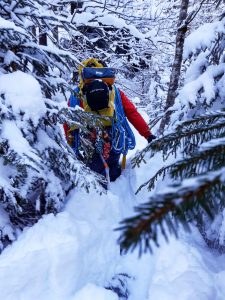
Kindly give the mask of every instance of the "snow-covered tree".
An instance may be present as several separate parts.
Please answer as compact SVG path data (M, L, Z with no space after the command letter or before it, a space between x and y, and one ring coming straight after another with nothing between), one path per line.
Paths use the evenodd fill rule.
M19 1L9 1L3 0L0 4L0 11L1 25L0 29L1 37L0 70L3 73L18 70L31 74L39 81L46 96L54 95L58 91L66 86L69 74L73 68L77 67L78 63L77 58L67 51L64 51L60 46L54 34L56 27L64 28L68 33L72 33L75 29L71 24L69 16L57 16L54 11L51 1L31 1L27 0ZM48 45L42 40L48 38ZM41 40L41 46L39 42Z
M1 241L13 239L17 229L34 223L44 214L52 212L55 213L61 210L67 193L78 184L88 188L91 184L92 178L88 179L88 171L76 160L73 153L66 144L61 128L56 121L63 119L62 109L66 110L65 105L56 103L49 99L43 97L39 83L32 76L19 71L10 74L0 75L1 125L0 135L1 155L1 172L0 181L1 199L0 203L1 209L8 213L8 221L1 226Z
M81 61L89 57L97 57L118 70L118 78L117 85L133 82L134 91L141 95L147 91L149 81L147 78L151 68L152 52L156 49L149 30L150 24L146 25L149 20L151 22L150 18L142 16L147 12L141 9L145 6L141 2L137 4L136 1L79 1L79 5L73 4L73 14L71 19L73 24L78 29L72 37L67 35L61 39L62 45L66 48L71 50ZM77 79L75 74L75 80Z
M82 120L82 112L69 111L63 95L59 93L63 88L70 89L65 79L70 76L68 71L73 65L77 65L76 58L70 52L60 49L53 37L54 26L59 25L69 29L69 21L56 15L51 10L50 1L45 2L45 7L43 1L0 1L0 41L1 45L0 56L0 150L1 154L0 199L1 220L0 225L0 248L15 238L20 229L33 224L45 213L55 213L61 210L66 196L73 187L80 185L87 189L91 186L96 185L97 177L88 176L89 171L81 163L77 161L72 150L67 146L62 129L62 125L67 119L70 125L79 124ZM34 35L34 28L38 31L41 25L45 24L47 39L53 41L47 46L39 45L38 35Z
M122 247L126 250L141 244L141 251L151 249L152 243L158 244L158 234L160 230L167 239L169 233L177 234L179 224L183 225L186 230L190 228L190 223L197 223L203 235L210 246L215 245L219 248L224 246L224 219L225 179L224 175L225 167L224 155L225 151L225 94L224 83L225 73L224 54L225 42L224 38L225 28L225 19L223 15L219 21L202 25L186 39L184 47L184 58L188 60L189 67L186 73L185 84L180 91L175 103L171 108L173 112L171 120L174 125L166 135L154 141L133 160L134 167L145 160L150 158L161 151L164 162L170 157L170 162L162 166L153 177L141 186L138 191L147 186L150 191L157 185L158 180L169 176L171 184L161 192L157 191L150 197L149 202L137 207L137 215L123 221L121 228L123 232L120 240ZM212 226L208 220L213 219Z

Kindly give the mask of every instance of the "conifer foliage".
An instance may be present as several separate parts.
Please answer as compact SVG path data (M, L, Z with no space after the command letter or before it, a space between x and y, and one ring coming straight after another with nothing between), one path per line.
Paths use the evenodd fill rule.
M62 129L62 123L65 122L67 113L73 114L68 109L62 93L64 87L69 88L66 80L71 69L76 64L76 58L68 51L63 51L54 39L53 31L56 25L73 30L67 18L57 16L52 9L51 1L35 1L27 0L10 1L2 0L0 4L0 41L1 45L0 56L0 149L1 156L0 161L1 174L0 179L0 249L15 238L18 232L26 226L33 225L44 213L55 213L61 210L66 196L72 188L78 185L89 190L90 186L96 186L96 178L90 175L83 165L77 161L72 150L67 145ZM46 32L48 39L52 38L52 43L48 46L39 45L38 33L41 24L45 24Z
M149 190L154 188L158 178L170 175L174 182L163 192L154 194L149 200L149 202L136 208L137 214L134 218L127 219L123 222L121 227L125 232L120 241L123 248L126 249L133 247L140 243L140 250L143 251L149 248L151 251L152 241L158 246L158 234L160 230L167 240L169 232L177 235L178 225L183 225L185 229L189 227L189 222L198 220L198 222L204 221L201 219L205 213L212 217L219 213L224 206L225 192L224 186L225 182L224 174L225 168L224 160L225 150L225 110L214 114L205 115L182 123L175 129L174 133L169 134L151 143L133 162L135 166L143 160L145 151L152 157L157 152L162 151L165 161L170 155L182 152L182 159L178 159L174 163L162 168L148 181L141 186L137 192L147 185Z
M123 220L119 229L122 230L120 241L123 250L133 249L138 245L141 252L151 249L153 244L158 245L160 231L167 240L170 233L177 235L179 225L183 225L184 229L190 229L190 224L197 224L208 244L220 247L224 245L224 236L220 236L221 221L218 223L218 216L221 216L225 206L225 162L224 158L225 152L225 92L223 83L225 78L224 59L224 16L218 21L211 24L205 24L186 39L185 53L189 66L186 75L186 83L180 92L172 109L173 113L172 119L175 124L171 132L154 141L137 156L133 161L134 166L138 166L144 161L152 157L157 153L161 153L164 161L169 157L173 157L173 162L162 167L145 183L139 188L137 192L146 187L151 190L157 187L158 181L170 178L171 184L161 192L156 192L150 197L148 202L136 207L136 216ZM212 227L217 229L217 236L209 236L210 226L217 219L217 224ZM207 27L208 35L201 34ZM184 121L176 121L180 119Z
M48 96L54 95L59 90L66 86L66 80L69 72L73 67L77 66L77 59L69 52L63 50L55 37L55 31L57 27L64 29L72 34L75 29L71 24L68 15L59 17L54 11L53 1L31 1L33 0L13 1L4 0L0 2L0 18L1 22L0 31L0 41L1 45L0 60L0 71L4 73L19 70L33 75L40 83L44 92ZM45 33L50 42L49 46L39 44L40 35ZM43 28L45 28L43 33Z
M0 75L0 113L1 117L0 126L0 146L1 158L0 162L1 170L0 183L1 199L0 204L1 212L5 211L8 216L3 224L1 222L1 240L4 245L6 241L14 238L18 228L22 228L33 224L44 214L52 212L53 213L60 211L63 206L66 196L71 189L76 186L82 186L88 190L92 186L96 187L97 179L89 175L89 171L77 161L72 150L66 144L61 127L57 122L61 120L63 111L66 107L42 96L39 83L31 76L20 71L17 71L11 74Z

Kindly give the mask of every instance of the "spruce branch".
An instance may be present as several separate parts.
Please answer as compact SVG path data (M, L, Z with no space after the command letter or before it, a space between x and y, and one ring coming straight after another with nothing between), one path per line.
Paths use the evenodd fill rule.
M155 185L157 180L162 176L162 181L168 172L172 178L181 180L185 178L189 178L203 173L209 171L216 170L224 166L225 148L225 140L220 138L220 144L215 144L209 145L207 149L203 148L203 149L192 154L192 156L185 158L167 166L163 167L159 170L157 172L153 177L139 187L135 194L137 194L143 187L147 186L149 191L153 189Z
M188 128L192 128L195 126L200 126L208 124L211 124L216 121L222 119L222 121L225 117L225 110L221 110L223 111L211 111L210 113L204 114L195 118L181 122L180 124L176 126L176 130L182 130L183 128L188 129Z
M153 157L156 152L162 151L164 160L170 155L174 154L176 155L178 148L182 147L181 148L184 154L189 154L194 151L195 151L199 144L210 140L216 137L225 137L225 117L224 113L215 115L213 113L211 117L209 116L198 117L197 119L193 119L194 122L190 121L182 123L171 133L155 140L139 153L132 161L132 167L139 167L141 163L144 159L145 155L149 152L149 158Z
M184 180L181 185L172 185L169 190L162 194L157 194L150 198L149 202L135 208L137 214L130 218L123 220L120 227L116 229L121 231L119 242L122 250L125 254L129 250L134 250L138 245L140 254L148 250L152 251L152 245L159 246L158 237L160 231L166 240L168 240L168 233L173 234L177 237L178 231L178 226L181 225L188 231L190 228L189 224L194 222L201 217L203 211L212 218L218 211L220 207L224 205L225 197L225 180L224 176L225 168L223 168L215 172L210 172L206 175Z
M59 121L61 124L67 123L70 127L75 126L76 126L85 132L90 133L88 129L88 127L92 128L96 128L97 127L103 129L104 125L102 121L104 120L108 120L111 118L107 117L103 117L92 113L86 112L81 109L67 108L63 108L57 112L57 117Z

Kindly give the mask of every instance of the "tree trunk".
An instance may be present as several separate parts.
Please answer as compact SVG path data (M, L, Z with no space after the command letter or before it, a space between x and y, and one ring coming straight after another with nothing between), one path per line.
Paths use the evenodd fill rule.
M47 38L47 34L44 26L40 26L42 27L39 27L39 44L45 46L49 45L48 44ZM37 74L42 77L47 75L43 75L45 74L48 74L48 67L47 65L39 64L39 62L34 62L34 66L35 65L37 70ZM44 88L44 91L46 98L51 98L51 94L49 90L46 88Z
M185 36L187 29L187 21L186 23L189 0L181 0L180 14L179 15L178 26L176 38L176 44L174 60L170 77L170 81L169 86L166 102L165 109L164 109L166 113L160 124L159 133L162 134L164 130L166 125L169 123L170 119L171 112L170 111L166 112L174 103L177 95L177 91L179 83L180 74L182 61L183 51Z
M59 43L59 30L58 26L55 26L53 30L53 36L57 44Z
M43 31L41 27L40 29L39 38L39 44L42 45L47 46L47 33Z
M71 2L71 14L73 15L75 11L76 10L82 8L83 4L83 1L81 0L78 0Z

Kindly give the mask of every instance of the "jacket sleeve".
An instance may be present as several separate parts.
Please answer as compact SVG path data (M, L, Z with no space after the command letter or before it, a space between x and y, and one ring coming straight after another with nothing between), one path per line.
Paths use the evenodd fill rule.
M126 116L129 121L135 128L139 133L141 135L147 139L152 134L148 125L140 114L137 110L133 103L129 100L127 96L120 90L119 89L120 92L122 103L124 110Z

